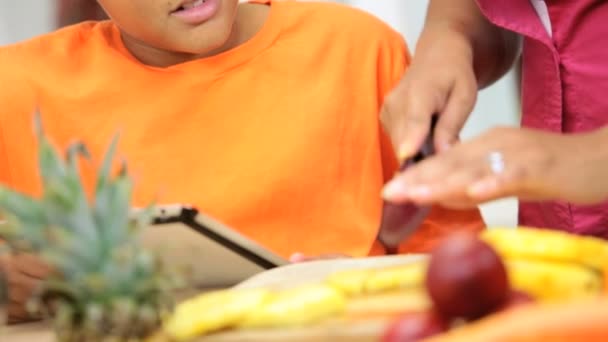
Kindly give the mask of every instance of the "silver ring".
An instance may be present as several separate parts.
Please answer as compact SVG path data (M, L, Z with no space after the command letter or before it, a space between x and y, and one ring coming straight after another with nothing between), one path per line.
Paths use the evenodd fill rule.
M489 153L487 158L490 168L492 172L493 173L497 175L503 173L505 168L505 164L503 156L501 152L495 151L490 153Z

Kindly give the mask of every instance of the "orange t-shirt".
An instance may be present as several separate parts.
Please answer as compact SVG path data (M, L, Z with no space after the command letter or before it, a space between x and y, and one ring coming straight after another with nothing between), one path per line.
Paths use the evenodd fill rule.
M24 192L35 194L41 189L37 173L36 144L32 127L33 111L39 107L48 134L62 148L75 139L83 139L98 161L111 138L117 131L121 132L119 151L128 161L136 182L135 205L143 205L153 198L159 203L189 203L285 257L297 251L312 255L330 252L339 252L357 256L379 253L375 240L381 213L381 186L394 174L396 163L389 140L382 132L378 113L384 96L400 79L409 61L408 51L400 35L372 16L358 10L335 4L286 1L273 1L267 22L259 33L243 45L218 55L165 68L150 67L139 62L124 48L119 31L112 22L89 22L70 27L0 50L0 180ZM483 225L478 211L449 212L435 209L416 238L409 241L409 250L421 250L447 231L461 229L480 229Z

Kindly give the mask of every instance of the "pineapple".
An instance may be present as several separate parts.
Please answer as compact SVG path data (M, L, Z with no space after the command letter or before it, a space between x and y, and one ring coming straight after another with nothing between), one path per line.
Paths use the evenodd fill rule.
M0 185L0 209L7 222L0 226L0 236L14 252L36 253L54 269L53 275L46 279L28 308L46 317L51 315L58 341L130 341L142 339L154 333L174 305L172 295L180 279L161 264L158 258L142 248L138 239L138 232L150 222L153 205L142 211L135 217L131 215L131 194L133 186L124 161L116 177L110 175L118 138L113 139L98 173L94 197L90 201L84 189L77 164L79 157L88 157L87 148L81 143L74 143L66 151L65 159L61 158L43 132L40 116L36 115L35 124L39 147L38 159L43 188L42 198L32 198Z

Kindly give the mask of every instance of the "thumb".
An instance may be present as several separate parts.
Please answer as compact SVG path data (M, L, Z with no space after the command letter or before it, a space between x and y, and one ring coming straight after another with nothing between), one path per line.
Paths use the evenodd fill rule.
M432 115L436 112L434 101L429 92L421 91L416 93L409 91L407 87L400 86L387 96L381 112L381 119L384 126L390 137L399 159L401 161L415 154L420 148L427 136L430 128Z

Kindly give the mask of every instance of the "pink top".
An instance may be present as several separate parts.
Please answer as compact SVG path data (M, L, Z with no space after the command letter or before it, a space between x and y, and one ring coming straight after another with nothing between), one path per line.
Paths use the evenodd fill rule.
M564 133L589 131L608 124L608 0L546 0L545 4L537 0L477 0L482 11L494 24L524 35L522 92L523 90L523 115L522 122L524 126ZM519 213L520 225L561 229L571 232L608 238L608 203L591 206L580 206L559 202L542 203L521 203Z

